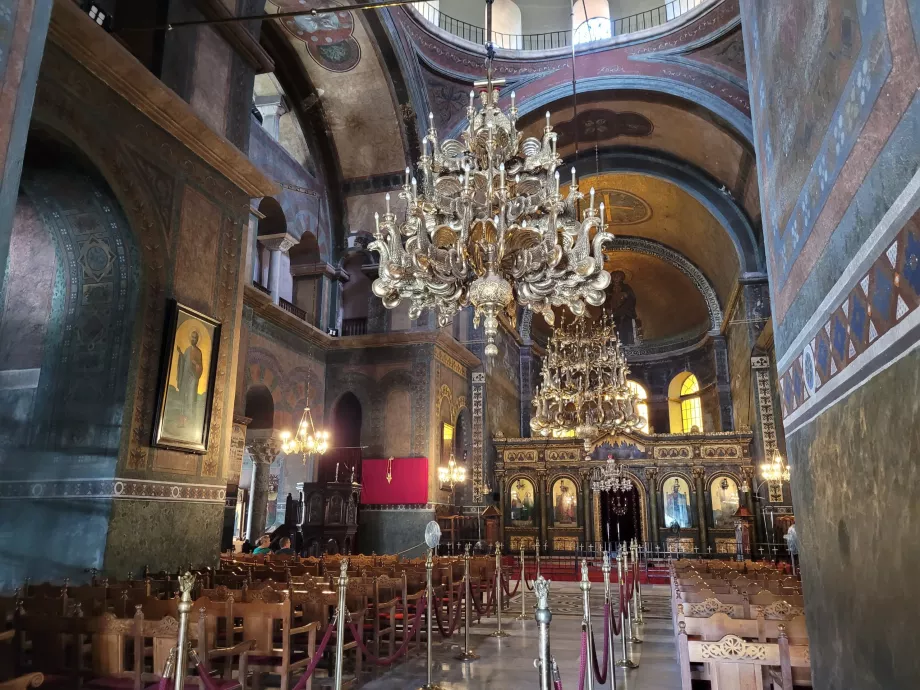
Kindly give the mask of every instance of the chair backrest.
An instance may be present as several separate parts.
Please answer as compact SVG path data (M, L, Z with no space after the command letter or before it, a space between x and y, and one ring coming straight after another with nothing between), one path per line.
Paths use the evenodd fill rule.
M255 650L264 654L270 654L275 646L275 632L281 630L282 642L289 641L289 635L292 607L290 598L277 603L257 602L234 602L232 611L234 619L242 621L242 640L256 640Z
M760 631L757 620L738 618L731 618L727 613L717 612L708 617L694 617L679 615L679 630L684 631L689 637L710 641L720 640L727 635L733 635L743 638L754 640L759 639Z

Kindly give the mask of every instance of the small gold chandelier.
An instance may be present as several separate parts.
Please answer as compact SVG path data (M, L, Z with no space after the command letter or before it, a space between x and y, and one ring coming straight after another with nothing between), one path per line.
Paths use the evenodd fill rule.
M585 313L586 305L601 306L612 277L603 267L603 244L612 240L595 205L595 192L590 190L590 205L580 213L580 202L586 196L578 190L574 167L567 197L561 196L558 167L563 163L556 150L557 139L548 112L542 138L523 138L516 125L518 114L513 91L507 113L499 107L499 86L505 82L493 79L492 64L495 49L487 44L486 80L475 84L480 90L480 106L471 90L467 126L460 139L439 140L431 113L418 166L420 180L407 167L403 188L398 197L405 202L405 214L398 218L387 194L385 215L376 215L375 241L368 246L380 254L379 277L374 281L372 290L389 310L408 299L410 318L418 318L423 310L434 309L441 327L448 325L456 312L472 303L476 328L483 320L486 357L495 357L499 315L505 313L514 326L517 304L542 314L548 323L553 324L553 306L566 306L575 316Z
M305 465L308 455L315 454L322 455L326 453L329 447L329 435L328 431L316 429L312 418L310 407L306 405L297 432L293 435L288 431L281 432L282 450L285 454L302 454L302 459Z
M647 422L639 413L637 393L627 384L629 369L618 338L612 316L603 314L594 326L581 319L555 329L549 342L542 372L542 380L533 399L535 413L531 420L531 430L542 436L573 434L584 441L586 450L590 449L592 441L602 435L641 428Z
M456 484L463 484L466 480L466 471L465 467L457 463L453 454L451 453L448 464L438 468L438 475L441 486L448 484L452 493Z
M760 467L761 475L765 482L769 483L790 482L791 478L790 466L786 463L781 454L777 451L771 461L762 463Z

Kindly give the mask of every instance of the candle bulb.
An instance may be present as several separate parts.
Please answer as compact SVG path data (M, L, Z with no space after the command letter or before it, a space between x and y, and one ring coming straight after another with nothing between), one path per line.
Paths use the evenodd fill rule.
M470 109L474 109L475 97L475 91L471 89L470 94L470 106L469 104Z
M504 163L501 163L499 168L500 174L500 186L503 187L505 186L505 167Z
M468 191L469 185L469 177L470 169L468 165L464 165L464 189Z
M559 171L554 172L555 186L555 193L558 194L559 192L560 182L560 178Z
M512 111L515 107L515 103L516 95L514 91L512 91L510 96L511 98L511 105Z
M433 123L434 117L433 112L429 112L429 127L430 129L434 129L434 121Z
M554 135L551 140L552 154L555 159L556 153L556 151L557 137Z
M590 207L592 211L594 210L595 198L595 191L594 187L590 187Z
M546 111L545 115L546 119L546 127L549 128L551 127L550 120L551 115L549 111Z
M603 229L605 217L605 205L602 201L599 205L599 214L601 221L601 226Z
M390 216L390 195L388 192L385 196L386 208L386 214Z
M572 186L573 187L575 187L577 183L576 180L576 169L574 166L571 168Z
M410 167L406 167L405 170L405 184L407 187L410 183L411 173L411 171Z
M417 181L415 177L412 177L411 181L413 198L417 198Z
M376 234L379 235L380 233L379 217L379 213L375 212L374 214L376 230Z

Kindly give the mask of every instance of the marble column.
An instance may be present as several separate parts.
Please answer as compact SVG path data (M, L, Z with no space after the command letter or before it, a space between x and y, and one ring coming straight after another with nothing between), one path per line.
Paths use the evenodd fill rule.
M249 220L247 227L247 236L245 246L244 268L243 275L249 277L251 281L261 283L261 265L259 254L258 227L259 221L265 217L254 205L251 205ZM257 204L258 200L253 200L253 204Z
M582 486L582 501L584 508L583 512L584 520L584 542L586 546L592 542L592 522L591 518L592 506L590 486L590 472L584 472L581 474Z
M753 485L755 478L755 467L741 467L742 480L748 484L750 490L743 492L744 499L746 507L753 517L753 531L752 536L756 542L761 543L768 541L768 535L763 534L763 520L762 509L760 516L755 508Z
M224 524L221 542L221 552L232 548L235 528L236 511L239 494L239 485L242 464L246 443L246 432L251 419L241 415L234 414L229 456L227 463L227 484L224 515Z
M249 519L247 534L250 540L254 544L264 531L268 504L270 465L280 451L280 441L270 429L268 433L261 431L250 431L247 435L247 446L253 461L253 472L250 490Z
M269 135L276 141L280 139L280 119L282 115L286 114L289 110L281 94L273 94L264 96L255 96L255 104L262 117L262 126Z
M648 495L650 526L649 535L649 547L653 549L659 545L658 506L657 502L658 498L658 481L659 469L656 467L646 467L645 474L648 484Z
M51 14L52 0L0 0L0 230L0 267L6 267L12 225L18 193L36 86Z
M270 252L270 259L268 285L274 303L278 304L281 297L283 259L289 249L297 243L297 239L287 233L280 233L271 235L265 235L259 238L262 243Z
M506 518L510 513L510 506L506 497L506 488L505 477L503 476L499 478L499 484L498 488L499 492L499 505L501 509L501 514L499 522L499 542L510 549L510 545L505 545L505 524Z
M696 497L700 544L700 553L706 553L709 545L708 540L708 534L706 514L705 488L704 483L705 471L705 467L695 467L691 470L695 481Z

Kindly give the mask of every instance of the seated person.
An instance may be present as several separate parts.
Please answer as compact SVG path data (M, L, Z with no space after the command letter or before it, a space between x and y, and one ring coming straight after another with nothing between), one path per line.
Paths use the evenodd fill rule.
M272 553L270 545L271 540L269 535L263 535L260 539L258 547L253 550L253 555L264 555Z
M295 552L291 546L291 538L285 537L280 540L280 548L274 553L277 555L295 555Z

